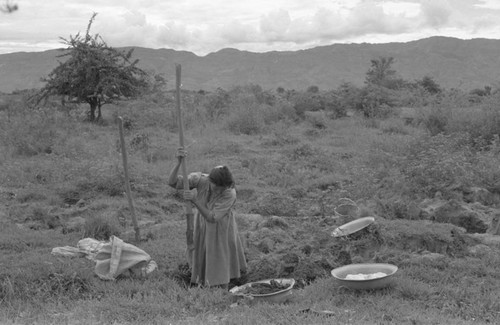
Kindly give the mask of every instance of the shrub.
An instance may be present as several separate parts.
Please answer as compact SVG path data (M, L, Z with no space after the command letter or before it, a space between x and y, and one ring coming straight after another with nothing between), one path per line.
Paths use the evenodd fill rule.
M228 92L220 88L218 88L215 92L210 94L206 96L203 105L205 109L206 115L209 121L214 121L218 119L227 113L229 109L231 101L230 100L230 96Z
M431 135L436 135L440 133L444 133L447 127L449 118L449 112L441 108L435 108L430 110L424 119L424 125Z
M151 146L151 141L148 133L139 133L135 135L134 135L132 139L130 141L130 147L135 151L141 151L146 152Z
M304 118L305 111L317 111L323 108L318 94L308 92L306 93L296 93L290 100L293 105L296 115L300 117L300 118Z
M393 112L391 108L395 106L396 98L396 91L383 87L375 85L369 85L362 89L360 93L360 97L357 106L363 113L365 117L376 118L385 118L391 115Z
M481 105L477 106L459 106L451 107L446 105L420 109L419 123L423 125L431 135L436 135L440 133L449 134L454 134L461 133L468 134L470 144L476 149L481 150L486 148L495 140L495 135L500 134L500 113L497 102L493 99L489 99Z
M327 126L325 120L326 120L326 116L323 111L313 112L309 111L307 111L304 113L306 121L308 121L311 125L313 127L317 129L325 129Z
M298 117L296 114L294 109L291 104L285 101L281 101L272 106L263 105L261 110L265 124L268 125L273 125L278 122L283 121L297 121Z
M225 123L227 128L231 133L236 134L243 134L250 135L259 134L263 129L264 125L264 121L259 111L259 106L252 106L250 107L241 107L230 114L230 116L226 118Z
M496 136L500 134L500 112L495 104L489 103L479 108L473 107L458 109L453 112L453 116L450 120L447 126L447 132L452 133L461 132L469 134L471 142L476 149L484 149L492 143Z
M313 86L310 86L307 88L307 92L312 93L318 93L319 91L319 87L315 85L311 85Z
M474 157L470 151L467 143L467 135L459 134L447 135L439 134L435 136L425 136L418 139L408 146L407 158L401 169L413 189L418 192L423 192L431 196L437 191L446 192L449 186L453 184L470 185L475 183L474 163Z
M273 125L272 130L272 139L266 139L263 143L264 145L273 146L280 146L291 145L299 143L301 139L299 139L290 133L290 123L287 121L281 121Z

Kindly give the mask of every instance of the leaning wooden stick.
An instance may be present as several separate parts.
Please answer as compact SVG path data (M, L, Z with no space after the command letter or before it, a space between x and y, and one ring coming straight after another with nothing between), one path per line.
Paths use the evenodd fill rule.
M186 233L187 247L187 259L190 266L192 263L193 253L194 247L193 238L194 220L194 216L191 203L186 202L185 209L186 213L187 227ZM184 148L183 121L182 123L181 95L180 91L181 85L181 65L176 64L176 102L178 117L179 139L181 148ZM184 190L189 190L189 182L187 173L186 162L186 158L184 157L181 164L183 179L183 184Z
M140 242L140 232L138 224L136 219L134 206L131 194L128 171L128 167L126 149L124 137L123 126L123 121L122 117L118 117L119 131L120 135L121 151L123 162L124 171L125 177L125 182L126 192L128 200L130 210L133 224L135 232L135 238L136 242Z

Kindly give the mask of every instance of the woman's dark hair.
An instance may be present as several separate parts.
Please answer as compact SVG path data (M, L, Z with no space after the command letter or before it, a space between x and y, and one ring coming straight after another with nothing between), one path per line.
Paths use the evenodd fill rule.
M208 177L211 182L218 186L229 188L230 187L234 187L234 179L232 174L228 168L227 166L219 166L212 169Z

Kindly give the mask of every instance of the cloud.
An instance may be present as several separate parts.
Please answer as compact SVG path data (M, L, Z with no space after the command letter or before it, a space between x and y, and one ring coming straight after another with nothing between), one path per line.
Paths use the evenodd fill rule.
M132 10L127 12L122 15L123 18L129 25L134 26L144 26L146 23L146 15L136 10Z
M133 44L137 46L149 46L157 32L157 27L148 23L146 15L136 10L128 10L120 13L116 13L112 15L108 13L98 13L95 19L90 32L92 34L99 34L109 45L117 47L122 46L129 46Z
M423 17L426 23L430 25L431 27L438 28L447 24L448 23L453 10L449 2L445 0L423 0L421 7Z
M442 35L459 37L487 35L496 39L500 33L500 1L496 0L307 0L255 0L249 1L203 0L178 1L168 0L146 0L142 1L128 0L53 0L49 1L27 0L17 0L21 9L14 14L2 16L0 24L0 46L13 48L15 44L26 44L20 48L27 49L30 44L39 44L33 50L38 50L46 44L57 44L60 36L66 38L79 32L85 32L89 20L93 12L99 13L90 32L100 34L110 46L141 46L155 48L169 48L192 51L202 55L228 46L257 52L271 50L294 50L340 42L374 42L403 41L435 35L437 30Z
M475 7L481 8L497 10L500 10L500 2L497 0L479 0L479 3L474 5L477 6Z
M252 42L256 41L256 35L257 33L256 28L249 24L245 24L237 20L233 19L227 23L222 26L218 31L219 35L218 36L225 41L232 43L243 43Z
M368 3L363 3L353 9L349 14L347 21L346 32L347 30L349 36L357 36L365 34L370 34L385 33L390 34L403 32L411 28L411 25L400 15L389 14L385 12L382 5L374 2L366 2Z
M311 15L289 20L286 24L277 25L281 21L277 17L267 16L265 21L270 20L274 21L276 26L282 26L281 32L286 31L286 33L282 33L277 39L290 42L305 43L329 41L334 39L341 40L368 34L384 33L391 34L404 32L411 29L411 25L405 19L403 15L397 14L386 13L382 5L369 0L369 2L361 2L354 6L351 3L351 7L341 7L334 9L323 7L316 9Z
M179 23L173 22L168 22L163 25L159 27L158 32L156 39L159 44L169 44L174 47L188 45L191 39L191 34L186 27L186 26Z
M269 14L261 16L260 21L260 31L264 36L267 41L272 41L281 40L285 39L289 28L291 23L291 19L288 11L283 9L279 9L279 10L271 12Z

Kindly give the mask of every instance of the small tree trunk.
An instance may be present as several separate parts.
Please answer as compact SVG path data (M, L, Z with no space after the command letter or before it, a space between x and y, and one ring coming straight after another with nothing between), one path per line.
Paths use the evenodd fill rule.
M90 103L89 120L90 122L94 122L96 121L95 112L97 108L97 105L93 103Z
M101 120L102 116L101 107L103 106L99 104L97 107L98 113L96 120L96 122L99 122Z

